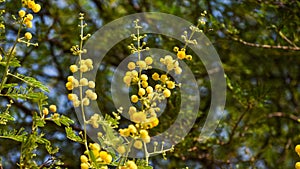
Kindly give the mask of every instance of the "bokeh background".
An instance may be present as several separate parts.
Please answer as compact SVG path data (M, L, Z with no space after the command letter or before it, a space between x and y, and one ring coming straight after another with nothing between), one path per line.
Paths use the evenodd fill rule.
M139 0L40 0L36 2L42 5L42 10L34 19L34 29L30 30L34 35L34 40L39 42L39 46L27 48L23 44L17 54L21 59L23 67L13 71L33 76L47 85L51 91L48 95L52 104L57 104L59 112L70 117L77 122L71 127L78 131L82 130L71 104L66 99L68 92L65 87L67 76L71 74L68 69L69 65L75 62L76 58L71 55L70 48L79 42L78 13L84 12L88 26L86 31L92 34L104 25L123 16L140 12L161 12L175 15L196 24L203 11L207 11L207 22L203 29L206 35L214 45L223 63L224 70L228 78L227 98L224 115L214 135L205 142L199 142L199 137L201 126L205 120L210 104L210 85L208 75L200 60L195 60L187 63L197 79L201 96L201 102L196 122L189 134L180 144L176 145L174 153L167 153L167 160L163 160L162 156L151 157L151 164L155 169L166 168L213 168L219 169L240 168L284 169L293 168L296 161L300 161L300 157L294 152L295 145L300 142L299 132L300 126L298 121L300 106L300 44L299 40L300 34L300 2L296 0L200 0L187 0L161 1ZM96 88L99 106L102 111L109 113L116 109L112 102L110 91L110 81L114 70L124 58L128 56L130 52L127 47L131 39L126 39L115 46L104 59L97 75ZM79 156L84 152L84 147L67 139L62 128L58 127L54 124L48 123L45 129L46 137L61 149L57 155L64 163L63 167L74 168L79 168L80 164ZM16 164L19 158L20 145L16 142L0 139L0 154L4 168L17 168ZM24 127L29 130L32 112L31 104L20 101L14 104L13 111L18 123L9 124L8 128L17 128ZM5 5L0 7L6 10L6 32L8 39L12 41L17 30L9 14L16 14L21 8L21 1L15 0L6 0ZM147 39L148 46L172 51L174 45L182 45L175 40L164 36L152 35ZM168 110L160 121L161 127L153 131L152 134L162 131L173 122L176 110L177 97L171 97L168 102ZM48 157L42 148L37 153L37 161L42 164ZM1 98L0 107L6 106L7 100Z

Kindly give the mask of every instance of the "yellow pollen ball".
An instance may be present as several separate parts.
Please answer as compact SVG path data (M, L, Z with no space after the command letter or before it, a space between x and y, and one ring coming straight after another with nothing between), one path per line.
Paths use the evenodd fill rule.
M27 4L30 9L31 9L36 5L34 1L28 1L28 3Z
M33 19L33 15L31 14L27 14L26 17L29 21L32 21Z
M156 73L152 74L152 79L156 81L159 80L159 74L155 72Z
M131 70L135 69L136 66L134 62L129 62L127 67L128 67L129 70Z
M153 61L152 57L149 56L145 58L145 61L147 65L149 65L153 63Z
M126 150L125 146L122 145L118 147L117 150L118 153L123 154L127 151Z
M163 92L164 96L167 98L171 96L171 93L169 89L165 89Z
M89 165L86 163L81 163L80 167L81 165L81 169L89 169Z
M183 59L186 57L185 51L178 51L177 53L177 57L182 60Z
M74 73L78 71L78 69L77 65L72 65L70 66L70 70L73 74Z
M295 169L300 169L300 162L296 162L298 163L295 163Z
M139 99L138 100L138 96L134 95L131 96L131 100L133 103L137 103Z
M49 113L48 108L44 108L43 111L43 113L46 117Z
M21 18L23 18L26 14L26 13L24 10L20 10L19 13L18 13Z
M56 105L50 105L49 107L50 111L55 113L57 110L57 109Z
M146 89L140 88L138 92L138 95L141 96L145 95L146 91L144 90Z
M146 81L142 81L142 87L144 88L148 87L148 82Z
M83 163L87 163L88 161L88 160L87 156L83 155L80 156L80 161Z
M168 79L167 75L163 74L165 75L161 75L160 79L164 84Z
M295 149L295 153L296 151L300 156L300 145L296 145Z
M153 92L153 88L150 86L149 85L146 89L147 93L150 94Z
M142 82L143 81L147 81L148 80L148 76L146 74L142 74L141 77Z
M138 149L142 149L143 148L143 144L142 141L138 140L137 139L134 143L134 147Z
M32 9L34 13L38 13L41 9L41 5L37 4L36 3Z

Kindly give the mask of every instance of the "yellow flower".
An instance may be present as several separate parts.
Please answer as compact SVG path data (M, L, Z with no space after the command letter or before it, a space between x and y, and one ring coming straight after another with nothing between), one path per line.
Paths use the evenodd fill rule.
M26 32L24 37L28 40L31 40L32 38L32 34L30 32Z
M88 87L91 88L95 88L95 82L93 81L89 81L88 83Z
M148 87L148 82L146 81L142 81L142 87L144 88Z
M50 111L55 113L57 110L57 109L56 105L50 105L49 107Z
M168 79L168 78L166 74L162 74L164 75L161 75L160 79L164 84Z
M49 113L48 108L44 108L43 111L43 113L46 117Z
M38 13L41 9L41 5L37 4L35 4L32 9L34 13Z
M126 149L124 145L122 145L118 147L117 150L118 153L123 154L126 152Z
M83 64L85 65L80 65L80 68L79 68L82 73L83 71L83 73L88 71L89 70L87 65Z
M86 78L82 78L82 80L81 78L79 84L82 86L87 86L88 84L88 80Z
M75 94L70 93L69 95L68 93L68 98L70 101L74 101L78 99L78 96Z
M134 147L138 149L142 149L143 148L143 144L142 141L138 140L137 139L134 143Z
M146 74L142 74L141 77L142 82L143 81L147 81L148 80L148 76Z
M175 87L175 82L171 81L167 81L166 83L168 88L170 89L174 89Z
M154 91L153 90L152 86L148 86L146 89L147 93L150 94Z
M174 52L178 52L179 50L179 48L175 46L173 49Z
M74 86L73 86L72 82L67 82L66 84L66 88L69 90L73 90Z
M80 167L81 165L81 169L89 169L89 165L86 163L81 163Z
M127 66L129 70L131 70L135 69L136 66L134 62L129 62Z
M123 81L126 85L127 83L127 86L130 86L131 81L131 77L126 75L125 77L124 75Z
M33 15L31 14L27 14L26 16L26 20L27 19L30 21L34 20L33 19Z
M159 74L155 72L156 73L152 74L152 79L156 81L159 80Z
M108 164L112 162L112 157L109 153L106 157L106 158L103 159L106 164Z
M70 70L73 74L74 73L78 71L78 69L77 65L72 65L70 66Z
M145 95L146 92L144 88L140 88L138 92L138 95L141 96Z
M183 50L177 52L177 57L182 60L183 59L186 57L185 51Z
M129 168L126 168L126 169L130 168L128 169L137 169L138 168L134 161L128 161L126 164L126 166Z
M296 162L298 163L295 163L295 169L300 169L300 162Z
M35 2L30 0L30 1L27 2L28 7L31 9L36 5Z
M128 129L120 129L119 131L120 135L124 137L128 137L130 134L130 133Z
M177 74L181 74L182 73L182 69L180 67L176 67L175 70L176 75Z
M138 96L134 95L131 96L131 100L133 103L137 103L139 99L138 100Z
M90 104L90 100L87 98L83 98L82 102L84 106L88 106Z
M100 145L97 143L90 143L89 146L91 149L91 150L100 151L101 149Z
M80 159L82 163L87 163L88 161L88 160L87 156L83 155L82 156L81 154Z
M142 69L145 69L147 66L146 62L144 61L137 61L137 65Z
M128 126L128 128L129 132L133 134L137 133L137 130L135 126L131 124Z
M146 130L140 130L140 136L142 139L147 137L148 135L149 137L148 132L147 130Z
M149 143L151 141L151 137L149 136L144 137L146 138L142 138L142 139L145 143Z
M21 18L23 18L26 14L27 13L23 10L20 10L18 13Z
M186 55L186 59L188 60L192 60L192 55Z
M300 144L298 144L297 146L296 144L295 151L300 157Z
M136 123L140 123L145 121L146 119L146 114L142 112L135 112L137 113L133 113L130 119L134 122Z
M27 28L32 28L32 22L28 20L24 22L26 23L25 24Z
M145 61L147 65L149 65L153 63L153 61L152 57L149 56L145 58Z

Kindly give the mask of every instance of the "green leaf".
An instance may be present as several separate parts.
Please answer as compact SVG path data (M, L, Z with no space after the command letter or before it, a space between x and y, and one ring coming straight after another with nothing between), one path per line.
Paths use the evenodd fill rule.
M6 111L2 113L0 111L0 124L5 125L6 125L8 121L14 121L15 120L14 117L11 116L8 111Z
M61 115L60 118L60 123L61 123L66 126L69 126L70 124L74 124L74 121L67 117L63 115Z
M33 87L38 88L46 92L49 92L49 89L39 81L32 77L22 75L17 73L16 75L12 74L9 73L9 75L18 79L24 82L28 85Z
M8 130L10 131L6 130L0 130L0 138L4 138L14 140L20 142L24 142L22 141L26 140L26 136L27 134L24 130L24 128L19 129L21 130Z
M14 59L13 57L9 63L9 66L16 67L20 67L21 66L20 61L16 58L14 56ZM5 61L1 62L0 61L0 65L5 66L7 65L7 62Z
M84 143L82 138L75 133L77 132L73 131L74 130L70 127L65 127L66 132L67 136L67 138L68 138L73 141L80 143Z
M38 115L35 111L33 115L33 120L36 126L39 127L44 127L44 126L46 123L44 119L43 119L39 116Z

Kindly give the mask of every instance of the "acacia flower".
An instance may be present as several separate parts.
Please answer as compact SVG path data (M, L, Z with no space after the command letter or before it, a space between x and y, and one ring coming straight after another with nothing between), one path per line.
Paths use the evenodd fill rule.
M171 96L171 91L168 89L164 89L163 93L166 98L167 98Z
M138 149L142 149L143 148L143 144L142 141L138 140L135 140L134 145L133 146Z
M152 74L152 79L156 81L159 80L159 74L155 72L155 73Z
M145 58L145 62L147 65L151 65L153 62L153 61L152 57L149 56Z
M177 52L177 57L182 60L183 58L184 60L186 56L185 51L186 50L182 50Z
M20 10L18 13L21 18L23 18L26 14L27 13L23 10Z
M137 103L139 99L138 100L138 96L134 95L131 96L131 100L133 103Z
M129 62L127 66L129 70L132 70L136 68L136 66L134 62Z
M36 4L30 9L32 9L34 13L38 13L41 9L41 5L37 4Z
M49 107L50 111L55 113L57 110L57 109L56 105L50 105Z

